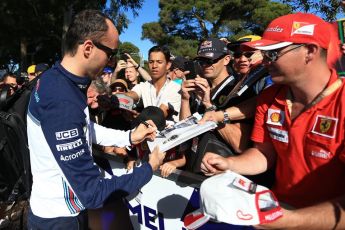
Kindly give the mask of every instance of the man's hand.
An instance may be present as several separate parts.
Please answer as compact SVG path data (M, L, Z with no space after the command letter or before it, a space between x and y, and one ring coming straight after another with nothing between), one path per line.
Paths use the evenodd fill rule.
M230 167L228 159L221 156L220 155L209 152L207 152L203 158L202 160L201 167L201 171L207 176L212 176L216 174L218 174L230 169Z
M294 228L294 229L298 226L294 226L295 224L297 225L296 219L294 217L294 212L293 210L289 210L282 208L283 216L274 221L270 223L260 225L256 225L255 228L260 229L271 229ZM297 228L300 229L304 229L302 228Z
M176 167L173 163L169 162L168 162L164 163L164 164L160 166L161 174L162 176L166 178L167 177L176 169Z
M155 171L162 165L162 164L166 154L165 152L160 152L159 148L157 145L149 155L149 162L148 162L151 166L154 172Z
M198 76L195 79L195 85L197 86L196 93L197 97L201 100L202 104L207 108L211 106L212 106L212 104L210 94L211 89L209 84L207 80Z
M202 118L198 123L201 124L205 123L207 121L213 121L218 123L223 121L224 120L224 116L222 111L211 111L204 113L204 114Z
M108 146L104 146L103 148L103 152L108 154L113 155L125 156L127 155L127 151L126 148L120 147Z
M123 60L119 60L117 63L116 67L114 71L114 74L116 74L120 72L121 70L126 68L126 62Z
M131 132L131 136L130 136L132 144L136 144L135 145L140 143L146 139L153 140L155 139L156 135L157 128L152 120L148 120L145 122L149 125L147 127L144 123L140 123L140 125L136 127L136 129L135 130Z
M136 68L139 66L135 60L127 53L125 53L123 54L127 56L127 59L125 60L127 63L127 67L132 67L132 66Z
M189 80L184 80L182 84L181 89L182 94L181 96L183 100L189 100L191 92L195 91L196 89L195 80L193 79Z

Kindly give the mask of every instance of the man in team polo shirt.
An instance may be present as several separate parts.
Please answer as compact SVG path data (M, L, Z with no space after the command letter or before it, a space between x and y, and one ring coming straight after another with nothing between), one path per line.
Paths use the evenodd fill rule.
M243 48L260 49L264 56L264 63L267 67L275 84L266 90L258 97L255 120L252 136L255 146L247 150L240 156L224 158L213 153L207 153L203 159L201 167L205 175L213 175L229 169L235 172L246 175L252 175L260 173L275 165L276 169L276 182L272 189L282 204L287 204L290 208L284 210L284 215L276 221L260 227L267 228L332 229L345 229L345 202L345 142L344 137L345 119L345 89L343 79L339 79L335 70L329 68L327 64L327 51L330 41L330 25L320 18L311 14L296 13L280 17L272 21L265 31L261 40L253 42L244 43Z

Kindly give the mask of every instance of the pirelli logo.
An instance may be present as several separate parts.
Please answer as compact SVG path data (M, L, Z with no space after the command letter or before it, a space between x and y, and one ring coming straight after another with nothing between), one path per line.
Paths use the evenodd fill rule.
M79 139L78 140L71 142L63 144L56 145L57 151L64 151L73 149L82 145L82 141L83 140Z

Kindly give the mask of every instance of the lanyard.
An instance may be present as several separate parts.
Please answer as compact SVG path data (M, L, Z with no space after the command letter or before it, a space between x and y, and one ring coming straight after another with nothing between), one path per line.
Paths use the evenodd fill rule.
M223 82L223 83L217 90L213 95L211 99L211 101L213 101L221 90L229 83L233 80L234 80L234 76L231 76L227 78L226 81Z
M342 80L338 78L338 79L326 88L321 91L311 102L306 105L300 113L300 114L307 110L319 102L325 97L329 95L339 88L342 84ZM291 115L292 107L292 103L291 99L292 97L290 89L288 92L287 99L288 97L287 102L289 112Z

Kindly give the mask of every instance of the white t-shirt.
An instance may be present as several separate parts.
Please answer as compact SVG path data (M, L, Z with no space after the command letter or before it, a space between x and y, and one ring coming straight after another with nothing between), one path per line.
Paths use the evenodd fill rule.
M156 93L156 89L151 81L142 82L133 87L132 91L134 91L143 101L144 108L150 106L155 106L159 107L162 103L167 106L172 106L177 114L172 116L176 123L179 119L179 115L181 103L181 93L180 95L181 86L175 82L167 79L164 85L161 89L158 95Z

